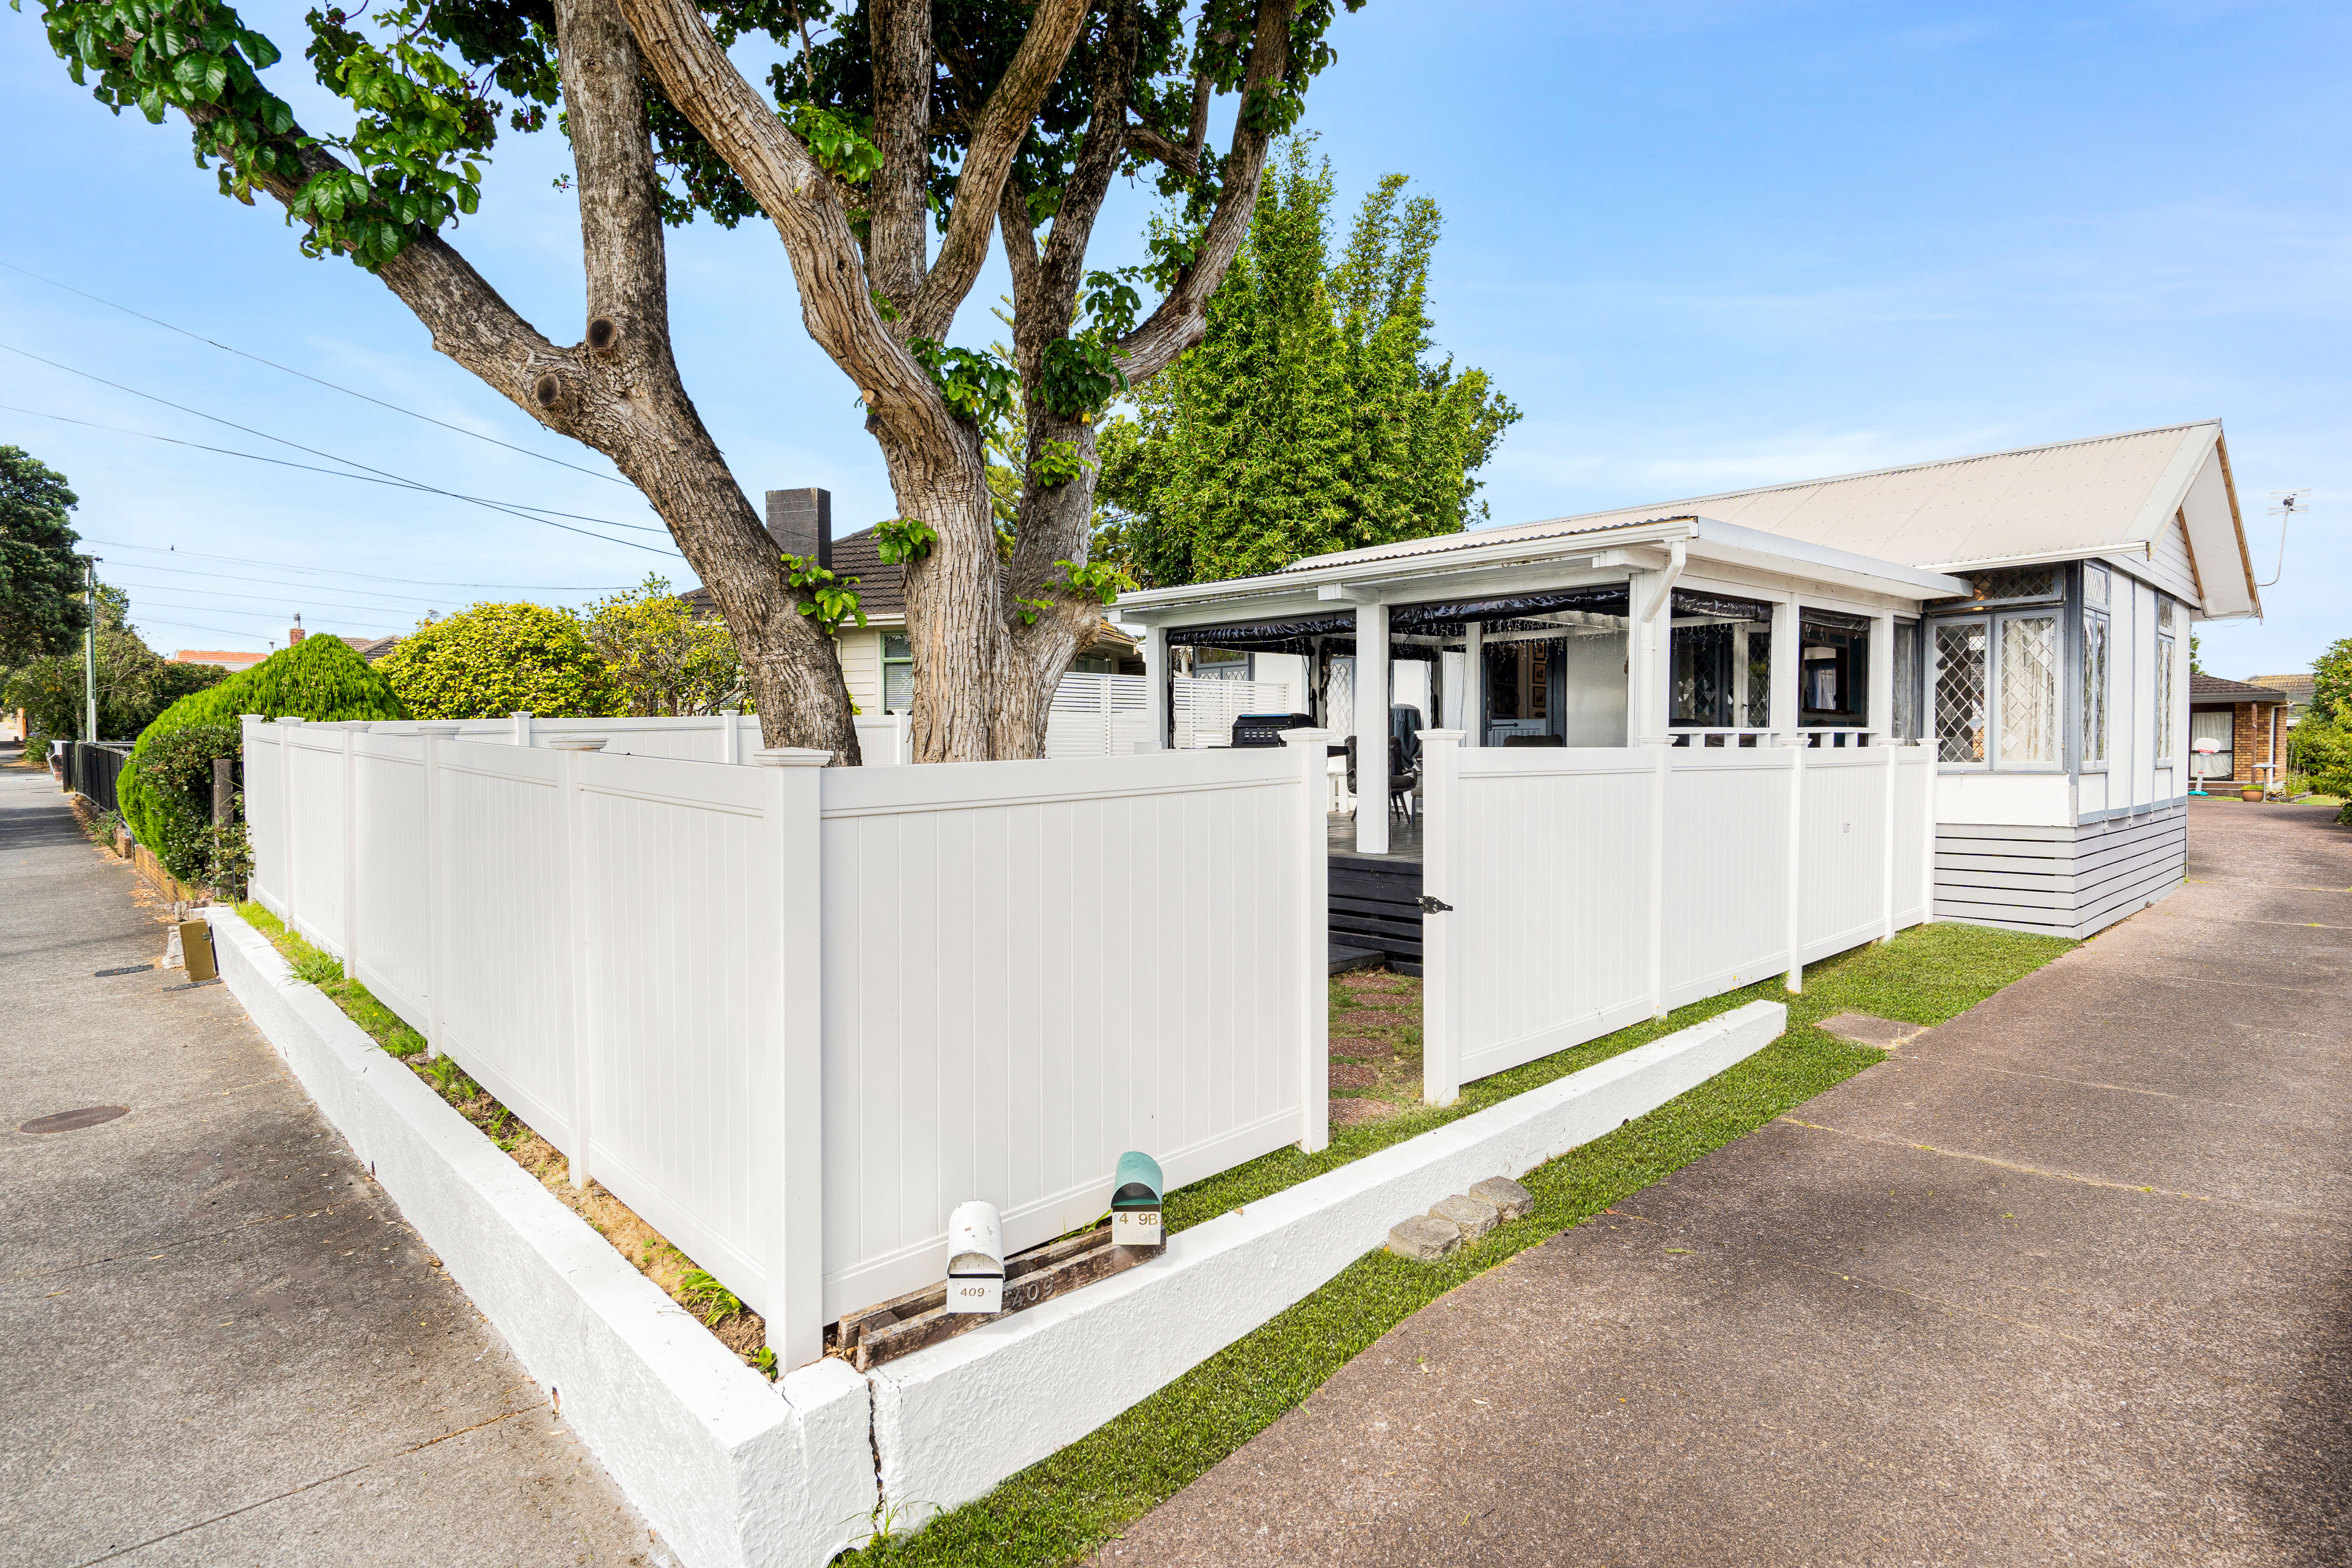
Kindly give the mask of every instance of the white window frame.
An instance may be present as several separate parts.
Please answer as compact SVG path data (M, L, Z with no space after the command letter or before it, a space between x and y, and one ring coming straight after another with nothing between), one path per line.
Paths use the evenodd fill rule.
M1993 673L1998 660L1990 616L1986 614L1940 617L1925 623L1922 655L1926 668L1924 727L1927 742L1936 748L1939 770L1949 772L1990 772L1997 749L1997 711L1994 707ZM1940 630L1946 626L1981 626L1985 632L1985 746L1983 762L1943 760L1939 702L1942 664Z
M913 685L910 634L903 630L896 632L883 630L878 632L877 644L879 704L886 714L911 710ZM890 706L890 673L893 666L904 666L908 672L908 708L903 710ZM908 644L908 654L902 658L889 655L890 639L895 637Z

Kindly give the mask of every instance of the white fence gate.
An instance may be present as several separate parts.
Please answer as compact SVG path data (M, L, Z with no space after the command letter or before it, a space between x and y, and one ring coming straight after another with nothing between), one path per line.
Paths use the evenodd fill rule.
M1120 1152L1152 1152L1172 1185L1196 1180L1285 1144L1327 1142L1324 758L1318 733L1282 749L910 768L826 769L818 752L745 753L746 766L572 749L610 736L487 743L420 726L247 721L244 737L254 897L320 947L571 1159L575 1182L593 1176L762 1314L784 1365L815 1358L825 1321L942 1277L947 1212L967 1197L997 1204L1010 1248L1040 1244L1103 1213ZM1109 887L1165 917L1136 931L1105 897Z
M1174 677L1171 693L1171 744L1178 750L1229 745L1234 721L1244 713L1286 713L1293 711L1291 689L1287 683Z
M1935 763L1924 746L1743 748L1462 749L1461 731L1423 731L1425 794L1423 890L1450 909L1424 915L1424 1091L1434 1103L1450 1103L1464 1084L1574 1046L1694 1001L1738 988L1927 920Z

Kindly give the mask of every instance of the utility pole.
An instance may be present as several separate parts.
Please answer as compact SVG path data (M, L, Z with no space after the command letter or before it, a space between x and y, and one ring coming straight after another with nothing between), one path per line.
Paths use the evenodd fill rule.
M95 594L95 567L100 558L89 555L86 559L89 624L86 634L86 739L95 743L100 737L98 732L98 706L95 679L95 638L100 611Z

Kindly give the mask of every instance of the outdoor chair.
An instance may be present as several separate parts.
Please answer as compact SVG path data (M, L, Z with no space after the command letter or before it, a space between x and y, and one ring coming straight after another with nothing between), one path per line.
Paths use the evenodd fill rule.
M1390 777L1388 790L1391 814L1411 816L1413 813L1413 793L1419 782L1418 770L1405 760L1403 742L1394 736L1389 738ZM1361 804L1357 776L1357 740L1351 737L1346 744L1348 786L1349 793Z

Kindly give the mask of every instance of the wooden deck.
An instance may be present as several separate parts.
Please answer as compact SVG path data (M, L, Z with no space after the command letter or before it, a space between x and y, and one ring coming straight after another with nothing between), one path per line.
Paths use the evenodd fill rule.
M1375 953L1395 973L1417 975L1422 973L1422 913L1418 903L1423 889L1421 817L1390 816L1390 849L1378 855L1356 849L1356 823L1351 816L1335 815L1328 818L1328 919L1334 973L1341 967L1340 953Z

